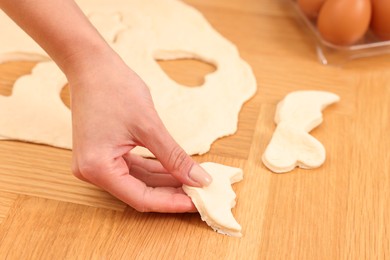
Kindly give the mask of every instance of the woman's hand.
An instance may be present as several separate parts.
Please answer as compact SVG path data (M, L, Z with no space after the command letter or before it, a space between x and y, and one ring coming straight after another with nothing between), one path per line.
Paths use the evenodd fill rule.
M113 52L99 53L93 57L72 57L68 62L74 65L73 60L77 60L77 66L68 66L67 73L71 89L73 128L73 170L76 176L101 187L137 210L143 212L147 211L162 212L187 212L196 210L189 197L185 195L181 188L183 183L193 186L201 186L209 184L211 180L210 176L186 154L182 148L173 140L161 121L155 109L148 89L144 82ZM156 157L159 161L143 158L130 153L135 146L142 146L148 148Z
M33 5L30 1L18 0L0 0L0 8L4 11L35 40L39 43L64 72L70 83L72 100L74 173L78 177L101 187L139 211L176 212L195 211L194 205L179 187L183 184L194 186L206 185L211 182L211 177L183 151L168 133L156 112L148 89L143 82L120 58L108 45L88 20L73 0L35 0ZM159 162L138 157L128 153L137 145L146 147L155 155Z

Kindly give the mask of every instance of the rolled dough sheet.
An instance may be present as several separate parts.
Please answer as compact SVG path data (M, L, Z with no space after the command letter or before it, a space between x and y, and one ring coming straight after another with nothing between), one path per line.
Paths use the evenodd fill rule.
M203 221L205 221L211 228L219 233L237 237L241 237L241 227L235 219L231 211L231 210L236 204L235 200L236 196L231 186L234 183L241 181L243 178L243 172L241 169L210 162L201 163L201 167L205 169L212 177L213 181L208 187L199 188L183 185L183 189L185 192L192 200L199 212Z
M97 28L128 65L140 75L149 87L157 110L168 130L179 144L190 154L202 154L208 151L212 143L218 138L236 133L239 112L242 106L256 91L256 81L250 66L240 58L237 48L213 29L200 12L180 1L174 0L80 0L77 1ZM70 149L72 144L67 131L54 132L53 127L69 129L71 125L69 113L59 114L57 119L51 122L37 120L33 117L47 118L53 111L62 110L62 105L50 100L59 100L58 85L65 85L61 73L55 73L59 78L44 77L50 73L43 69L49 65L38 64L34 74L23 76L24 81L30 81L29 89L23 94L16 94L23 97L23 106L19 101L22 97L14 98L14 93L9 97L0 97L0 105L6 112L0 114L0 136L8 138L47 144L59 147ZM167 59L194 58L214 64L218 70L206 76L204 84L200 87L192 88L181 85L174 81L161 69L156 60ZM15 59L27 59L26 55L39 55L34 57L48 57L31 39L11 22L4 14L0 12L0 23L7 34L6 41L0 41L0 62ZM34 108L37 100L29 98L32 93L39 93L46 102L56 103L50 109ZM146 156L153 156L148 150L137 146L133 152ZM20 112L22 107L30 109L30 112ZM19 107L19 111L8 109L13 106ZM30 121L29 127L25 127L26 121ZM55 94L49 89L56 88ZM21 52L23 55L13 55ZM41 92L41 88L47 89ZM39 77L39 81L34 80ZM11 116L15 119L7 118Z

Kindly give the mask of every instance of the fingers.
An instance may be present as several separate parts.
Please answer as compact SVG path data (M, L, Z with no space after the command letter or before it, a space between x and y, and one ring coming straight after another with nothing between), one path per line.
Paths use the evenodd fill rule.
M129 169L129 173L136 178L140 180L150 187L179 187L183 184L180 182L170 174L168 174L167 170L162 166L160 162L152 159L146 159L138 155L127 153L123 157Z
M100 187L138 211L143 212L156 212L177 213L192 212L196 211L195 207L190 198L185 194L181 188L167 187L152 188L147 186L144 182L129 174L129 170L125 160L121 157L108 161L96 161L95 164L90 162L88 167L80 167L85 169L81 172L79 172L82 178ZM154 174L156 175L173 177L171 175L165 174Z
M170 173L183 183L192 186L206 186L210 184L212 180L210 175L188 156L184 150L179 146L171 136L161 121L156 114L155 120L150 120L146 124L146 128L139 131L139 137L148 149L152 152L165 168Z
M113 195L140 212L153 212L176 213L194 212L195 208L190 198L182 192L181 188L165 187L160 187L156 188L148 187L140 180L130 175L120 175L115 182L116 177L107 187L102 187L104 188Z
M155 188L150 188L150 187L145 190L143 204L144 206L143 210L147 212L159 212L176 213L183 212L181 213L188 212L195 212L197 211L194 205L187 195L185 195L181 188L165 188L161 187Z
M127 154L123 156L129 168L130 168L135 165L140 167L152 173L168 173L168 171L163 167L159 161L151 159L147 159L135 154L127 153Z
M171 175L169 174L164 174L152 173L139 166L133 165L130 170L130 174L136 178L140 180L150 187L181 187L183 184Z
M123 160L121 167L115 166L111 169L120 170L116 173L101 173L103 174L96 185L100 186L138 211L143 212L159 212L174 213L193 212L195 208L190 198L186 195L184 193L181 188L163 187L155 188L149 187L139 179L129 174L127 166L122 158L116 160Z

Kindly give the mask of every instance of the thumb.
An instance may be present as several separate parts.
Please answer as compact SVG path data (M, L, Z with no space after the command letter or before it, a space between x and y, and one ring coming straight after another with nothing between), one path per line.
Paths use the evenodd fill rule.
M156 157L167 171L171 173L174 177L186 185L195 186L207 186L211 183L212 179L210 175L184 151L184 149L180 147L169 133L159 118L158 120L154 120L153 126L149 128L145 128L149 131L143 131L142 142L146 148L148 148Z

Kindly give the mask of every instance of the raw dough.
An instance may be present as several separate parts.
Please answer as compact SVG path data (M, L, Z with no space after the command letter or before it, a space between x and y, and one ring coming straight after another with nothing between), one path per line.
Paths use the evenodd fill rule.
M256 92L256 82L252 71L248 64L241 59L236 47L213 29L202 15L193 8L179 1L173 0L81 0L77 1L106 39L130 67L136 71L145 81L149 87L157 110L169 131L180 145L190 154L202 154L208 151L212 142L221 137L233 134L237 128L238 114L244 102ZM27 128L24 116L18 115L28 112L14 111L13 125L5 124L9 119L0 119L0 136L32 142L44 143L69 149L72 145L68 135L60 137L63 131L56 133L51 130L53 124L47 119L34 127L35 118ZM0 41L0 63L9 60L43 59L48 56L24 33L11 22L4 14L0 12L0 22L5 40ZM159 66L155 59L179 59L182 58L196 58L213 64L218 68L215 72L206 76L204 85L196 88L188 88L173 81ZM24 94L26 97L42 88L49 88L63 84L63 77L59 76L57 81L53 78L48 79L44 77L38 82L30 78L30 89ZM46 118L49 113L62 109L62 105L57 104L49 109L34 109L34 100L25 97L24 104L12 105L19 107L28 107L30 116ZM16 100L11 97L0 98L0 106L10 113L10 109L3 107ZM58 121L68 129L71 123L68 116L58 116ZM44 100L59 99L51 92L44 92L40 94ZM134 152L146 156L151 156L150 152L143 148L137 147ZM35 78L40 71L36 70L34 75L24 76ZM20 129L17 134L13 134L13 129ZM61 143L52 141L60 139ZM49 74L42 71L43 76ZM36 133L39 129L42 133Z
M18 79L15 83L11 97L0 96L0 130L1 136L8 139L27 140L33 142L47 144L70 149L72 141L71 116L69 109L65 106L60 97L61 90L67 81L65 77L54 62L49 61L37 65L33 70L31 75L24 76Z
M277 127L267 148L262 157L263 162L272 172L281 173L291 171L297 166L305 169L316 168L322 165L325 160L326 154L325 149L321 143L312 136L307 133L319 125L323 120L321 111L331 104L339 101L339 97L333 93L322 91L297 91L289 94L278 104L275 117L275 121Z
M203 188L199 188L183 185L183 189L185 192L192 200L199 212L203 221L204 221L213 229L219 233L237 237L241 237L241 227L237 222L232 214L231 209L235 206L236 202L235 201L236 195L232 189L231 184L241 181L243 178L243 173L241 169L227 166L215 163L208 162L201 164L201 167L205 169L213 178L213 182L208 186Z

